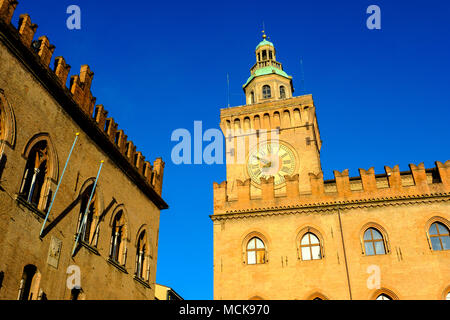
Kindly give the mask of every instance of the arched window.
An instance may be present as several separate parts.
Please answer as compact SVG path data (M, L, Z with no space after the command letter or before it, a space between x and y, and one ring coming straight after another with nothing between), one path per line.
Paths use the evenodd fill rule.
M268 51L264 50L262 52L262 60L266 60L267 58L267 52Z
M31 149L28 156L20 190L20 197L32 205L37 208L40 202L41 198L43 198L42 191L48 171L48 146L47 141L43 140L36 143Z
M250 98L251 104L254 104L255 102L255 96L254 91L251 91L251 95L250 93L251 99Z
M386 254L386 250L385 241L382 235L377 229L373 228L368 228L364 233L363 242L364 240L365 255L379 255Z
M261 239L257 237L254 237L250 239L250 240L247 244L247 264L264 264L266 261L266 252L264 243Z
M285 86L284 88L284 86L280 86L280 98L282 99L286 98Z
M266 99L271 98L271 89L269 85L264 85L262 89L263 94L263 98Z
M382 293L384 294L380 294L376 299L377 300L393 300L391 297L386 294Z
M432 247L432 250L437 251L446 250L450 250L450 233L448 228L442 223L438 222L433 222L435 223L432 223L428 231Z
M123 210L120 210L114 217L112 224L111 246L110 253L110 258L114 261L122 265L125 265L126 259L127 250L126 245L126 227L125 218Z
M92 192L93 184L91 184L85 189L81 195L81 202L78 227L84 222L84 223L81 229L80 240L90 245L95 245L94 240L98 234L98 217L98 213L97 190L95 190L88 208L88 203ZM86 214L86 217L83 216Z
M20 282L20 286L19 291L18 300L36 300L40 299L39 295L40 289L39 291L40 280L41 276L36 266L32 265L28 265L24 267L23 272L22 278Z
M311 232L307 232L302 238L300 242L300 246L301 256L302 260L317 260L322 259L321 248L320 242L317 236Z
M147 240L147 236L145 231L143 231L139 234L138 238L136 256L136 261L135 276L140 279L145 281L149 281L150 270L149 257Z

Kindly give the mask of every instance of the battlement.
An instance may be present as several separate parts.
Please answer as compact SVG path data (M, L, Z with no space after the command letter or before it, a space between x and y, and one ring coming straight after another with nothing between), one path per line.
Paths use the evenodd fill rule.
M164 168L164 163L161 158L157 158L152 164L145 159L141 152L137 151L132 141L127 141L127 136L124 131L118 129L118 125L113 118L107 118L108 113L105 109L103 105L96 105L96 100L91 91L91 87L94 75L89 66L85 65L81 66L79 74L70 76L70 88L65 87L71 68L63 57L56 57L54 60L54 66L53 71L49 66L56 47L50 43L48 37L44 35L33 41L38 26L32 22L30 16L27 14L20 15L17 29L11 24L11 20L18 3L16 0L0 0L0 21L6 24L13 33L35 58L46 72L54 75L58 86L68 94L78 106L89 120L96 124L101 131L148 183L161 196Z
M391 167L385 166L385 174L375 174L373 167L367 170L359 169L360 175L356 177L349 177L348 169L341 172L334 171L334 179L323 181L323 173L315 174L309 172L310 193L299 193L299 175L285 176L286 184L285 194L275 195L273 177L267 179L261 178L261 191L253 195L250 178L244 181L236 180L232 193L227 189L227 180L219 184L214 182L213 186L214 192L214 215L221 214L244 212L249 210L256 211L269 208L283 208L301 205L342 204L357 201L384 199L393 199L401 197L415 197L446 194L450 194L450 159L445 162L435 162L436 166L427 170L422 162L418 165L409 164L410 171L400 172L398 165Z

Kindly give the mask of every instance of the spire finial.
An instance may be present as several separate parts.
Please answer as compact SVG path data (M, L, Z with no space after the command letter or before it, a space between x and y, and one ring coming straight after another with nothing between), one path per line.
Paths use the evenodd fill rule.
M263 20L263 30L262 28L263 37L262 35L263 39L266 39L267 35L265 33L265 25Z

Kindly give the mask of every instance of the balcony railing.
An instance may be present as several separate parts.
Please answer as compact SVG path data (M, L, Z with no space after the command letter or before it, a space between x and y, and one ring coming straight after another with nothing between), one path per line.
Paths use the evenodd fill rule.
M282 65L282 64L274 60L266 60L264 61L256 62L254 66L250 69L252 75L256 70L257 69L263 68L268 66L272 66L279 69L283 70Z

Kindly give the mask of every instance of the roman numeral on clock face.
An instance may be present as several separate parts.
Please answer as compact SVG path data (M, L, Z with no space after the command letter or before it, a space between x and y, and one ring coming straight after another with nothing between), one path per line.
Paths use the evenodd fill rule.
M272 144L268 143L262 143L250 153L247 167L248 173L254 183L259 184L262 177L266 178L273 176L275 181L275 185L279 185L285 182L285 176L293 173L295 169L295 156L291 149L287 145L275 143Z

